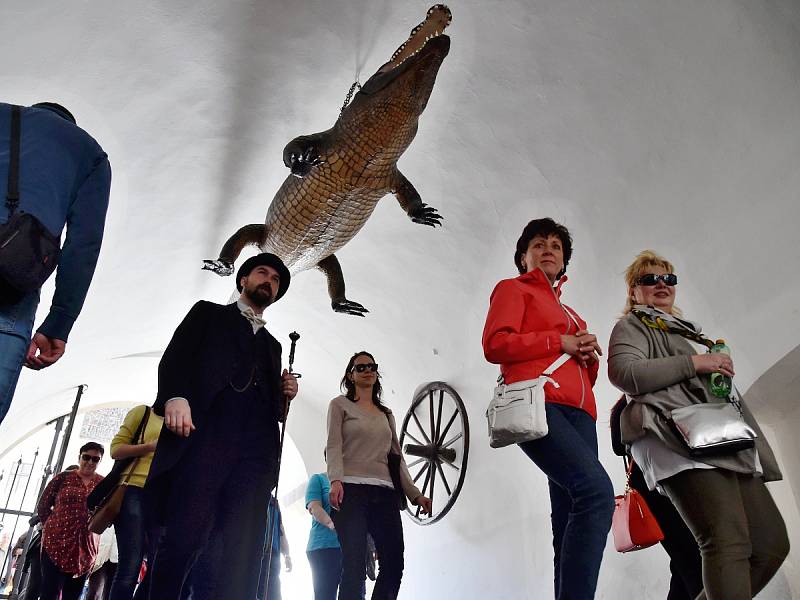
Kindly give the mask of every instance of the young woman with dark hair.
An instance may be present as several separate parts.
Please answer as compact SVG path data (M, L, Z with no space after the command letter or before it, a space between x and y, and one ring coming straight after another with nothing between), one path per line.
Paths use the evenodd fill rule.
M326 450L327 473L331 483L330 504L335 510L332 517L342 550L343 566L338 600L360 600L365 571L367 532L374 538L380 567L371 600L389 600L397 597L402 577L404 547L399 494L403 494L425 514L430 514L431 502L414 485L401 454L393 412L381 403L381 388L378 366L370 353L362 351L351 356L341 382L343 394L331 400L328 412L328 434ZM389 464L389 453L400 455L399 476L403 490L395 490Z
M546 437L518 444L525 453L549 479L554 555L554 586L556 599L591 600L594 596L603 553L614 507L613 487L598 458L595 401L592 389L597 377L600 348L584 321L570 308L561 303L561 288L566 280L565 271L572 254L572 240L568 230L550 218L529 221L517 243L514 262L521 276L500 281L492 293L482 340L486 360L500 366L504 382L508 384L537 378L565 353L571 356L550 376L558 385L545 384L545 408L549 431Z

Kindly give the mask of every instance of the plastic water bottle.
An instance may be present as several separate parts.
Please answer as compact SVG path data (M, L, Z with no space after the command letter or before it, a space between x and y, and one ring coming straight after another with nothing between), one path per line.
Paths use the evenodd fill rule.
M732 390L732 378L721 373L714 372L710 374L710 390L713 395L720 398L727 398ZM730 355L730 349L726 344L724 339L718 339L714 345L710 348L710 353L722 353Z

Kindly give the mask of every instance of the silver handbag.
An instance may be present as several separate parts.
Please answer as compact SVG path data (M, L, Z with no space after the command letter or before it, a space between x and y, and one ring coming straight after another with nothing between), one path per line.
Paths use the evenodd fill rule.
M490 446L496 448L538 439L547 435L548 427L545 409L545 384L550 383L557 388L561 386L549 376L570 359L570 354L564 353L545 370L539 377L510 384L504 384L501 375L486 413Z
M744 420L736 398L727 402L696 404L671 410L670 419L679 437L687 447L691 456L699 458L733 453L754 447L757 434Z

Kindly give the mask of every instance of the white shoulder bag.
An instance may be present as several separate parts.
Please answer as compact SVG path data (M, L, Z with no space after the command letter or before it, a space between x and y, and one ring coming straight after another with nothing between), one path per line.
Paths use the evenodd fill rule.
M550 376L571 358L570 354L564 353L555 360L539 377L510 384L504 384L501 375L486 413L490 446L496 448L538 439L548 434L548 427L545 409L545 384L549 382L557 389L561 386Z

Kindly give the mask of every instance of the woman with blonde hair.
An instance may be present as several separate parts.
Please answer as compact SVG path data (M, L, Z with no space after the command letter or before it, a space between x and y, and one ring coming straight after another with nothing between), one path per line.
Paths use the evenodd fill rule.
M627 405L621 415L621 436L643 473L649 489L662 489L678 510L697 541L701 552L704 590L697 598L713 600L747 600L756 595L774 575L788 553L789 543L784 522L764 483L782 478L775 457L759 427L734 388L728 398L720 398L709 392L709 375L716 372L733 378L734 370L731 356L721 353L697 353L689 341L709 346L698 325L683 318L675 306L677 279L672 263L652 251L647 250L640 253L626 271L627 298L623 316L614 327L609 344L608 374L611 382L627 395ZM757 435L754 447L699 456L676 434L671 411L705 403L723 403L727 401L737 407L744 420Z

